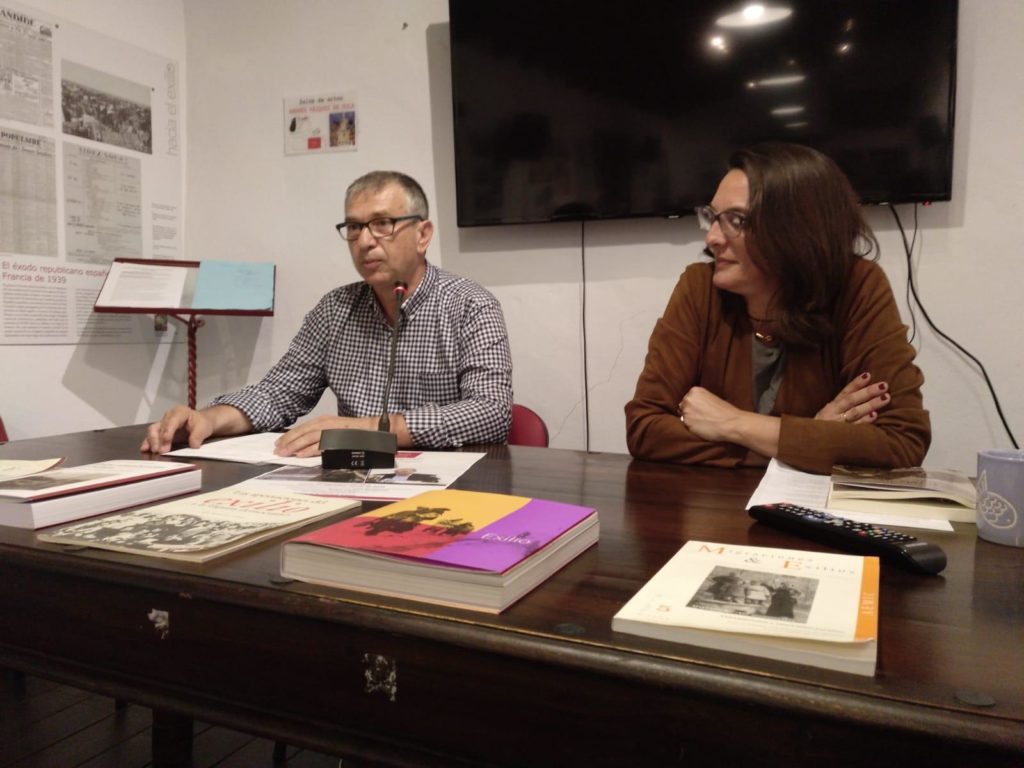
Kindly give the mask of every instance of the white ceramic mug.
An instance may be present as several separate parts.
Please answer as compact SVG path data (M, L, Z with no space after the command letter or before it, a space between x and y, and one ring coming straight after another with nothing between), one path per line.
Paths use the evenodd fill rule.
M976 517L978 536L988 541L1024 548L1024 450L986 450L978 453L977 510Z

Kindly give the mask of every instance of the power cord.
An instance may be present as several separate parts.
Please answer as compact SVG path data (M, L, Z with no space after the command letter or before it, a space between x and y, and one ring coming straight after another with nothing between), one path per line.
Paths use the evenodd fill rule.
M932 320L920 299L914 281L914 273L912 261L912 254L917 235L917 204L914 208L915 217L914 234L913 241L908 243L907 236L895 206L889 206L901 235L907 260L907 280L909 295L913 297L913 301L917 306L928 325L938 336L950 344L967 357L978 367L988 388L1000 419L1013 447L1019 450L1019 446L1011 430L1003 413L1002 407L986 369L978 359L960 344L939 329ZM913 308L908 298L908 308L913 319ZM916 319L914 319L914 326L916 334Z
M919 229L918 215L919 205L913 205L914 221L913 235L909 244L908 259L908 277L905 294L905 303L908 309L911 321L911 333L908 341L912 346L917 334L917 319L911 299L911 289L913 285L912 277L914 270L912 262L912 255L916 246ZM907 248L905 235L903 235L904 247ZM898 215L897 222L899 224Z
M582 285L581 298L582 355L583 381L583 401L585 424L585 449L589 454L590 448L589 388L588 375L587 340L586 331L587 327L586 306L586 288L587 284L586 275L585 244L585 222L581 219L581 281Z

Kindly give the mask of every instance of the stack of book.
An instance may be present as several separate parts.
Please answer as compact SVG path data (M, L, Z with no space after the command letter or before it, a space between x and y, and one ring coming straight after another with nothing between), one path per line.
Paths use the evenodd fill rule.
M196 491L201 487L201 471L195 465L175 462L154 460L114 460L72 467L64 467L34 472L0 481L0 524L22 528L37 529ZM50 464L60 460L50 460Z
M294 538L283 545L281 572L284 577L342 588L496 613L501 612L599 540L598 512L589 508L538 499L490 493L444 490L427 492Z
M889 469L837 466L832 471L827 509L838 512L862 512L944 520L971 523L975 523L976 491L974 483L964 474L955 470L933 469L920 467Z
M613 617L612 629L630 634L869 676L874 675L876 663L879 586L879 563L878 558L690 541Z

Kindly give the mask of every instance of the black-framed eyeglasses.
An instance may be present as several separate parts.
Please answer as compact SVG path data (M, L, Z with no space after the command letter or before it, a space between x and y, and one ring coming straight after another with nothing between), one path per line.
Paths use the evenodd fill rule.
M410 220L423 220L421 215L407 215L395 217L378 217L367 222L347 221L334 225L341 237L347 241L354 241L358 239L364 229L368 229L371 235L377 238L389 237L395 233L397 223Z
M710 206L703 206L695 209L699 227L705 231L710 231L713 224L717 222L724 235L729 239L739 237L744 231L748 224L748 216L740 211L730 209L722 212L717 212Z

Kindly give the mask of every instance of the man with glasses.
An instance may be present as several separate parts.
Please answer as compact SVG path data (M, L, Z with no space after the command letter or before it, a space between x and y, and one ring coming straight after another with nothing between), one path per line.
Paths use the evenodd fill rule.
M376 171L357 179L346 191L345 220L335 227L347 244L361 282L338 287L326 294L306 317L287 352L260 382L215 399L209 407L196 411L180 404L167 412L161 421L150 425L142 451L167 452L174 441L187 439L190 446L197 447L208 437L290 428L275 443L279 456L316 456L322 429L377 429L387 384L391 335L398 322L398 342L388 420L400 447L452 448L467 443L504 443L511 421L511 358L502 310L496 299L479 285L433 266L425 260L433 229L424 192L414 179L398 172ZM337 416L320 416L293 427L295 421L310 412L328 386L338 399Z

